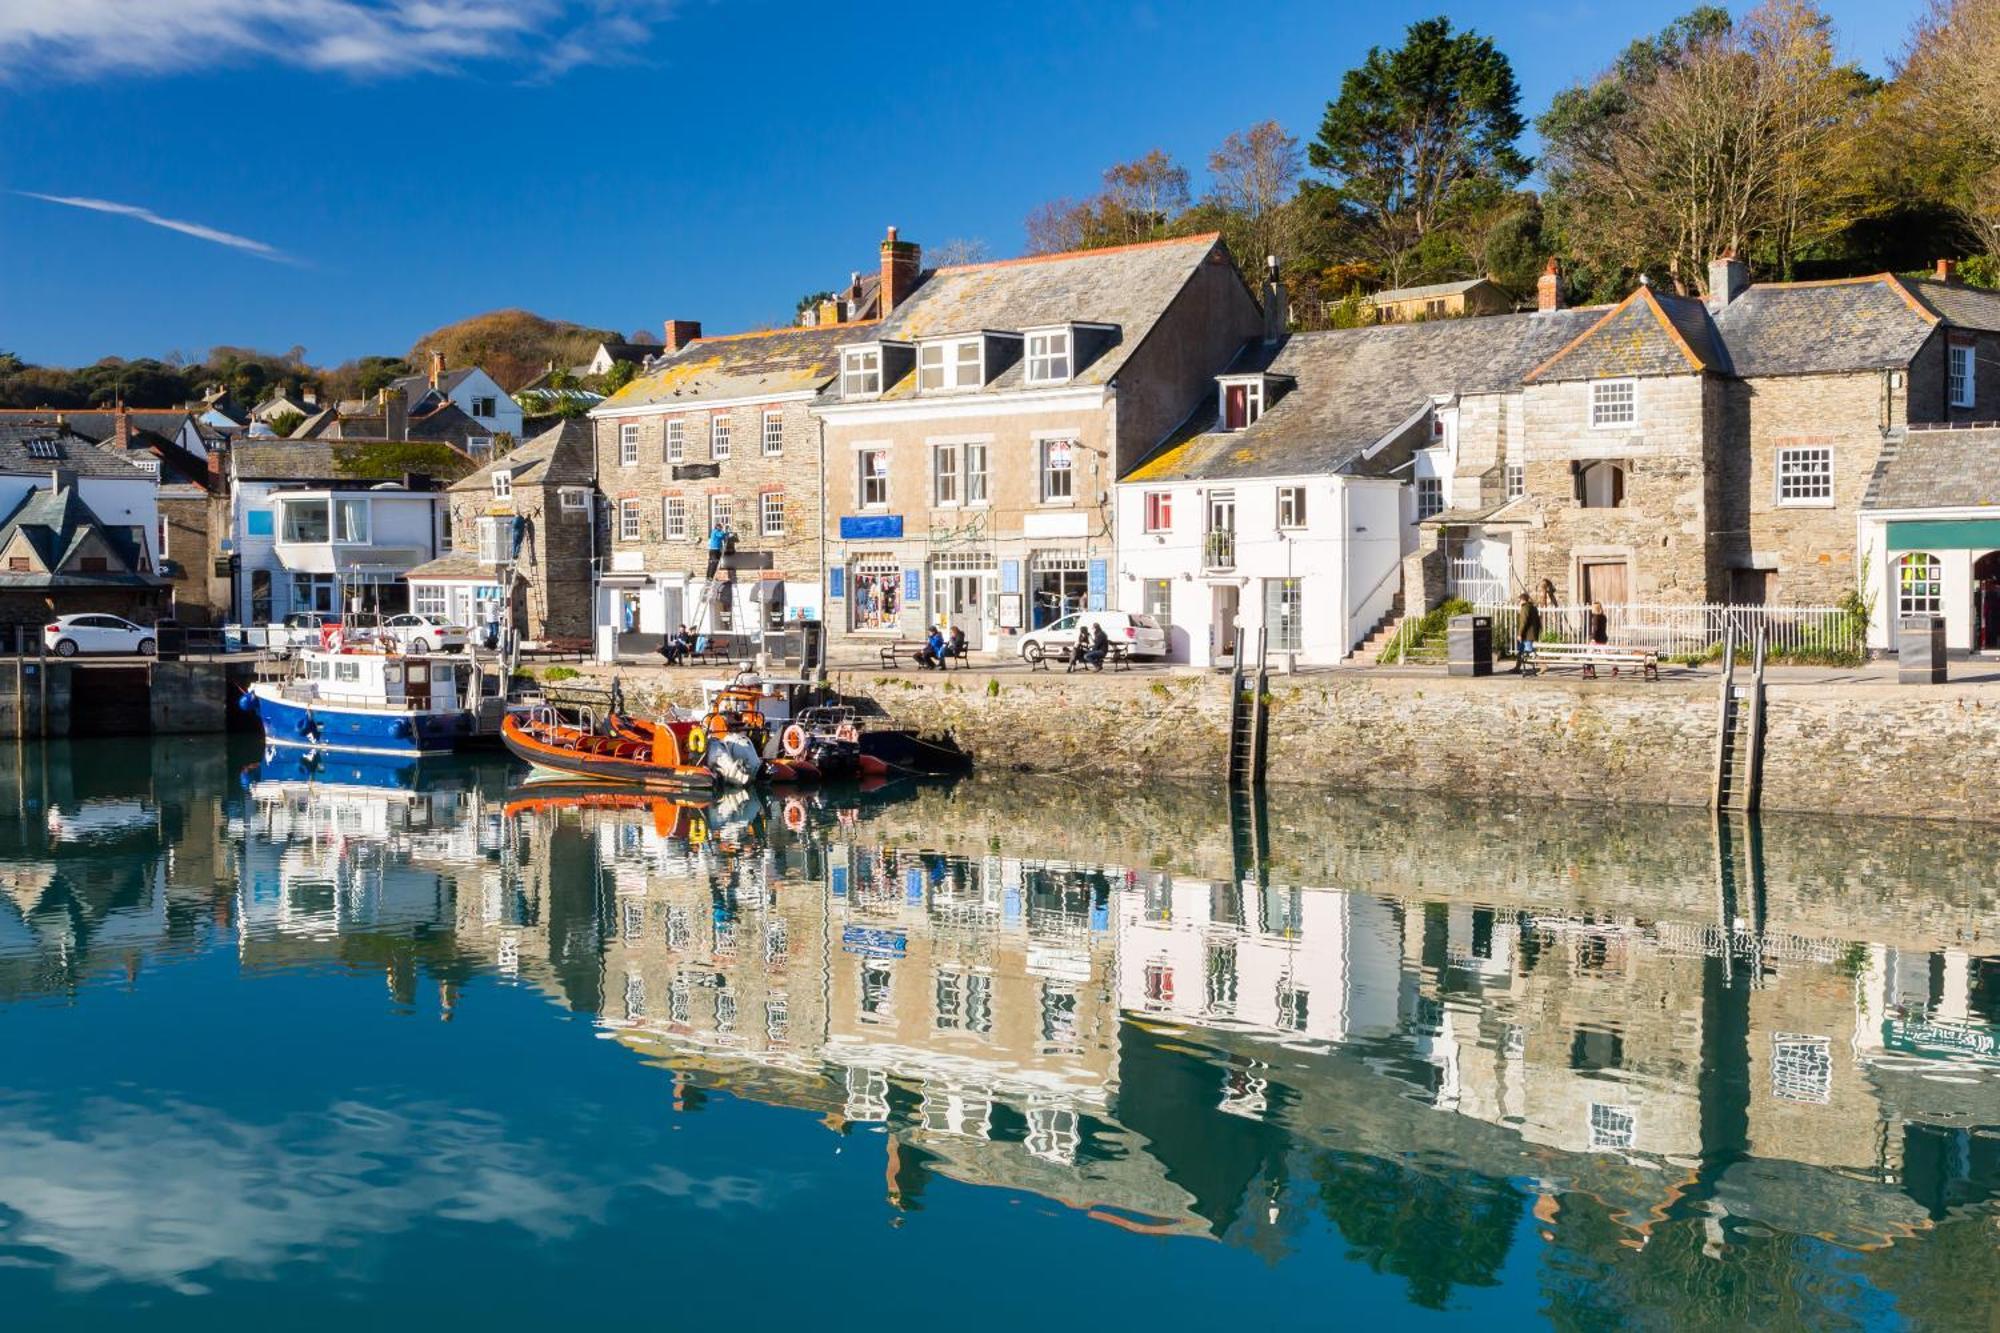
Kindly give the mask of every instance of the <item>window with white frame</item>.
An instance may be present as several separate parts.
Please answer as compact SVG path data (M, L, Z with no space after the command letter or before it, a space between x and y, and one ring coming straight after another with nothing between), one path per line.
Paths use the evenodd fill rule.
M1444 507L1443 478L1433 477L1416 477L1415 486L1417 520L1421 521L1441 512Z
M1171 530L1173 515L1173 493L1169 491L1151 491L1145 493L1144 501L1145 507L1144 522L1147 533L1163 533Z
M886 448L860 449L857 454L857 499L862 508L883 508L889 504L889 453Z
M782 454L784 433L782 411L768 410L762 416L762 448L764 456L777 456Z
M512 474L504 469L494 470L491 476L492 495L496 501L510 501L512 497Z
M968 338L954 341L927 343L918 348L919 390L963 389L979 387L983 382L983 338Z
M1589 1147L1593 1150L1630 1150L1635 1144L1636 1113L1633 1107L1591 1103L1589 1107Z
M1778 1033L1773 1035L1773 1055L1771 1067L1772 1094L1775 1099L1797 1102L1824 1104L1830 1100L1831 1069L1831 1041L1828 1037Z
M726 461L731 455L731 418L725 414L718 414L710 418L710 452L712 461Z
M962 450L959 444L942 444L933 447L933 505L941 507L955 506L961 503L961 472Z
M1039 445L1040 463L1040 497L1043 503L1057 503L1074 501L1075 495L1074 469L1076 446L1074 440L1044 440Z
M842 388L843 396L852 397L879 394L882 388L881 361L880 348L851 348L843 354L843 367Z
M480 563L488 565L498 564L511 557L512 552L508 548L512 535L512 522L508 519L492 517L483 517L478 520L476 531L477 555Z
M472 404L472 415L482 417L491 417L496 415L497 409L497 401L494 397L486 396L473 397Z
M468 453L478 457L491 451L493 437L489 435L467 435L465 439L465 448Z
M733 522L733 496L717 494L709 496L710 531L718 527L726 531L732 530Z
M640 428L637 422L626 422L619 425L619 462L622 467L635 466L639 460L639 450Z
M445 587L440 584L413 584L413 603L415 612L420 615L443 617L447 614L448 597Z
M1061 329L1027 334L1026 360L1027 364L1026 378L1029 384L1045 384L1066 382L1071 377L1071 330Z
M677 464L684 461L685 453L685 429L683 420L678 417L666 421L665 434L665 458L668 463Z
M1909 552L1899 559L1896 566L1897 600L1898 615L1904 617L1942 614L1942 563L1936 555L1924 552Z
M1631 425L1636 421L1636 381L1629 379L1594 381L1590 387L1590 423L1593 428L1606 428Z
M562 487L558 492L560 508L565 511L579 512L588 510L590 494L586 487Z
M1225 382L1221 387L1222 401L1221 405L1222 427L1228 431L1242 430L1255 423L1261 416L1264 404L1264 383L1260 380Z
M663 498L663 539L671 541L685 540L688 536L687 523L688 508L685 498L678 496L668 496Z
M1976 402L1976 349L1973 345L1953 344L1948 349L1948 385L1950 405L1956 407L1973 407Z
M636 541L640 538L641 523L640 500L632 498L619 501L619 515L618 538L622 541Z
M1282 529L1303 528L1306 524L1306 492L1304 486L1284 486L1277 489L1277 526Z
M1265 624L1269 633L1269 647L1276 652L1303 652L1302 612L1303 606L1301 582L1298 578L1264 579L1265 605Z
M1832 448L1827 446L1780 448L1776 453L1776 499L1779 504L1815 505L1833 503Z
M965 477L965 495L967 505L983 505L989 502L988 445L984 443L968 443L963 446L963 466Z
M1525 464L1518 461L1510 461L1505 466L1505 498L1509 500L1521 498L1525 493Z
M764 537L776 537L783 536L785 532L785 504L783 492L766 492L760 499L760 531Z

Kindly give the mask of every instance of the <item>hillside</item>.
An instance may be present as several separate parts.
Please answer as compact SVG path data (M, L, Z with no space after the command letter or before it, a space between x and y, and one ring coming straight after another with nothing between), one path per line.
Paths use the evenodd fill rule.
M481 365L510 393L542 372L551 360L559 366L572 366L587 361L600 341L622 339L623 335L612 330L594 329L565 321L551 320L522 309L507 309L475 315L431 331L416 340L407 356L412 367L423 367L431 350L443 350L448 367Z

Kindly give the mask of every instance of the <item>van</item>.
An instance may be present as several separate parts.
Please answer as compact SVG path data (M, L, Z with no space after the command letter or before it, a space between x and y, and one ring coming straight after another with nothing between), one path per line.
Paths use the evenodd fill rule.
M1079 635L1102 623L1108 641L1114 645L1123 644L1128 654L1134 658L1163 658L1167 651L1167 635L1157 617L1147 614L1118 611L1086 611L1069 615L1023 636L1020 646L1021 657L1030 663L1040 662L1044 657L1067 658L1075 648Z

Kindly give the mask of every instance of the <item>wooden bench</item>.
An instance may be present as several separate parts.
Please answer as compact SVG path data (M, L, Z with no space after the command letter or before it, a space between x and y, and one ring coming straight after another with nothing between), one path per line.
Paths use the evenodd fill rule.
M1075 645L1051 645L1045 647L1041 658L1030 662L1031 670L1047 670L1049 661L1060 660L1066 664L1066 672L1087 668L1076 657ZM1131 653L1129 644L1114 641L1107 644L1105 662L1115 670L1130 671Z
M1658 652L1652 649L1594 644L1538 643L1522 661L1523 668L1537 675L1555 668L1578 667L1588 676L1595 677L1599 667L1637 670L1644 679L1656 679L1658 675Z
M909 657L911 665L919 665L915 658L926 648L927 640L898 640L880 645L879 654L883 669L898 670L900 657ZM948 671L955 663L961 670L970 666L969 654L954 654L948 651L942 655L941 668Z

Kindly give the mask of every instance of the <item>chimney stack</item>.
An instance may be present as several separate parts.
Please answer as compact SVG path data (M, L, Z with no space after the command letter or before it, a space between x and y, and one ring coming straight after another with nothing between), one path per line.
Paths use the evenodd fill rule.
M1262 291L1262 303L1264 330L1264 342L1267 346L1276 344L1284 339L1289 329L1289 308L1287 291L1281 276L1278 261L1274 255L1266 255L1266 276Z
M114 442L117 449L121 451L129 450L132 442L132 430L129 411L120 400L115 410Z
M1955 260L1940 257L1936 262L1935 271L1935 277L1937 281L1947 283L1955 282L1957 265Z
M669 319L664 322L664 344L666 352L675 353L702 336L700 321L680 319Z
M383 392L383 401L386 439L404 441L408 439L408 404L404 392L399 388L386 388Z
M1543 312L1552 312L1562 308L1561 281L1557 261L1551 256L1537 282L1537 310Z
M879 297L879 314L885 319L914 291L921 274L921 248L915 243L898 240L897 227L890 226L880 248L881 259Z
M840 301L836 298L825 300L819 303L816 322L819 327L837 326L842 322Z
M1747 266L1731 248L1708 264L1707 305L1711 313L1719 313L1745 291L1749 285Z
M445 358L443 352L437 349L431 349L429 356L429 384L432 389L437 389L445 370Z

